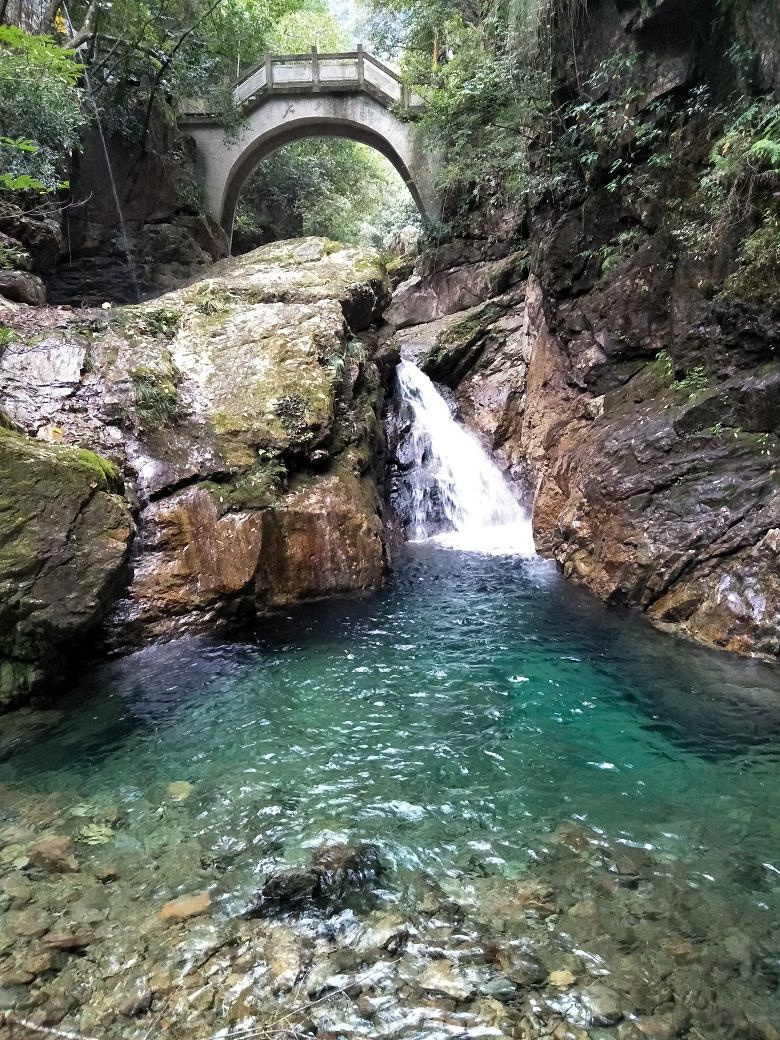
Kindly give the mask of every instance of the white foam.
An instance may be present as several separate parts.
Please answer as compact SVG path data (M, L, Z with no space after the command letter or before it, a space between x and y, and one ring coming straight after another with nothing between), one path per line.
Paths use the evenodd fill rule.
M411 363L402 360L398 367L398 381L401 397L411 410L412 422L409 434L415 465L407 477L411 492L411 513L410 536L412 541L427 541L461 551L495 555L535 556L530 518L516 499L503 475L485 452L476 437L454 420L444 399L429 378Z

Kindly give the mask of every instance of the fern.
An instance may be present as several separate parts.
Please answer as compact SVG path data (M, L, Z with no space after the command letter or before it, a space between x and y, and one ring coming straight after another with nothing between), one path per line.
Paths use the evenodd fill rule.
M765 169L775 172L780 172L780 140L775 140L771 138L762 138L752 144L748 151L748 156L759 161Z

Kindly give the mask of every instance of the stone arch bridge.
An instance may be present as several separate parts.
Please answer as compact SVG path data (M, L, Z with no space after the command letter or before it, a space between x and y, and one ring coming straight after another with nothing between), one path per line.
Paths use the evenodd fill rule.
M387 157L402 177L424 218L432 222L441 214L435 188L436 159L430 148L425 146L412 115L423 103L420 97L407 89L395 72L359 47L355 52L322 55L314 48L310 53L267 57L264 63L247 73L234 87L233 96L244 116L236 134L229 136L202 101L184 102L179 115L179 126L194 139L202 171L206 212L221 224L230 239L240 190L258 163L282 145L307 137L332 136L345 137L370 145Z

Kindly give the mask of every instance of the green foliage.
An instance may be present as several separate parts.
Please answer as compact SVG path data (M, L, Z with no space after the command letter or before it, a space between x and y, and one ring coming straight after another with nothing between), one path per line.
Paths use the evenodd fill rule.
M765 213L758 228L744 239L739 248L736 271L727 278L724 288L724 295L756 302L777 301L780 297L780 214L776 205L770 212Z
M105 129L129 143L164 150L165 142L155 138L155 127L149 113L154 111L163 124L172 124L177 100L186 97L208 98L211 108L222 116L226 126L235 125L237 115L232 102L231 87L235 80L261 61L266 51L275 47L275 35L284 24L286 16L300 10L319 11L324 8L320 0L223 0L215 5L212 0L115 0L101 8L99 41L89 72ZM307 37L306 48L315 41Z
M710 387L710 376L705 366L696 366L690 369L682 379L676 381L671 384L671 390L684 393L689 400L694 400L699 396L708 391Z
M262 241L306 235L318 235L335 240L379 247L387 236L398 228L419 222L419 216L407 189L389 162L369 147L349 140L325 138L300 141L279 150L260 165L240 196L234 235L248 245Z
M719 113L723 128L712 148L707 167L700 178L697 191L689 202L681 208L680 216L673 229L679 243L700 259L717 255L735 235L740 239L736 257L736 269L726 280L723 291L726 296L746 298L757 303L780 298L778 272L780 268L780 106L767 99L750 100L742 98L725 113Z
M714 207L725 204L731 209L739 188L745 188L748 196L764 188L773 190L778 187L780 176L780 105L759 101L747 103L743 100L735 109L711 152L709 169L702 179L701 187Z
M145 430L152 431L172 426L184 416L184 410L176 384L169 374L154 368L142 366L131 371L131 380L135 418Z
M148 335L161 336L168 340L173 339L181 324L181 313L174 308L159 307L145 312L135 327L140 331Z
M298 53L307 51L315 44L321 52L336 52L348 50L350 43L349 36L333 17L326 3L321 0L309 0L305 4L289 12L274 25L270 32L268 42L269 49L276 53Z
M552 112L551 95L552 69L549 46L554 26L565 27L564 38L571 37L586 0L519 0L506 6L471 0L433 0L429 4L419 0L369 0L373 36L388 53L403 53L404 77L428 103L422 118L424 131L437 145L443 157L440 186L449 202L457 200L464 212L482 204L497 206L526 192L532 179L530 153Z
M0 187L14 191L52 191L63 186L67 155L78 143L80 131L84 123L83 94L77 84L81 70L72 53L59 47L51 37L32 36L15 27L0 26L0 124L4 132L0 140Z
M646 233L642 228L634 227L620 232L612 239L600 247L595 253L599 265L602 280L607 280L608 276L620 267L636 250L647 237Z
M15 26L0 25L0 47L22 56L29 65L72 86L76 85L81 75L81 69L73 52L59 46L53 37L44 35L32 35Z
M671 385L673 383L675 374L675 366L674 361L670 353L666 348L657 353L655 358L654 367L663 380Z

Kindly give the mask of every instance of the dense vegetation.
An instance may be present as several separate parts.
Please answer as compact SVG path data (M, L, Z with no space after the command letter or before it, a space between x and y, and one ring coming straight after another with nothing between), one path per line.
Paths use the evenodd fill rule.
M31 35L14 26L0 26L0 185L7 190L53 191L66 177L68 152L77 145L80 130L84 124L83 92L77 85L81 71L79 65L49 37Z
M396 229L420 222L416 207L401 179L388 161L367 146L349 140L313 138L294 143L275 153L259 166L240 196L234 232L234 248L248 248L269 240L307 235L318 235L381 248Z
M717 2L698 27L703 46L724 56L718 69L704 69L694 87L649 98L641 49L619 50L590 70L578 67L579 42L587 23L587 0L512 0L506 5L470 0L424 3L419 0L370 0L372 32L386 52L400 57L407 77L427 99L426 130L444 155L441 183L450 232L459 228L463 218L478 208L509 206L522 213L526 208L579 206L603 192L638 212L652 200L664 200L660 219L674 242L697 261L731 251L736 262L723 291L757 300L777 297L780 265L780 112L776 96L760 84L756 44L739 36L743 0ZM643 232L636 226L595 248L593 260L607 270L639 245ZM699 143L710 142L703 155Z
M43 15L32 24L18 12L17 19L35 32L25 32L20 25L0 26L0 173L5 189L52 193L67 183L70 153L79 146L80 135L97 116L104 131L140 156L149 151L164 163L186 165L184 150L170 145L176 100L189 96L209 96L229 129L236 120L229 89L237 77L260 61L267 51L285 52L306 50L316 42L322 51L344 49L351 41L321 0L121 0L98 6L90 1L69 7L72 24L63 8ZM354 142L311 140L281 151L264 164L244 194L238 224L246 240L256 242L287 235L318 233L351 241L376 242L396 223L417 219L408 192L383 158ZM187 189L183 201L197 208L197 191ZM79 52L68 46L72 38L86 42Z
M714 4L717 16L703 22L701 36L731 40L718 83L646 100L641 50L620 51L594 68L579 68L577 41L587 10L587 0L431 0L365 0L368 44L400 60L406 77L426 98L425 130L444 156L441 179L447 223L437 233L456 231L463 217L481 207L573 206L603 191L636 208L644 200L664 198L662 219L673 241L695 256L714 256L729 242L736 261L725 290L758 299L776 292L780 214L780 110L775 97L755 87L756 54L731 24L743 0ZM183 153L169 147L175 101L183 96L210 94L229 127L236 117L229 100L229 84L270 50L340 49L351 41L322 0L118 0L110 4L80 0L69 10L42 3L33 36L9 26L0 27L0 175L4 187L52 191L68 178L68 155L78 144L79 134L98 111L105 129L138 151L155 150L174 163L184 163ZM370 242L414 216L403 187L378 156L351 142L314 140L288 147L266 162L247 187L239 211L238 231L247 242L309 232ZM594 247L594 260L607 268L639 244L640 229L626 229L621 236ZM693 138L710 142L705 156L691 147ZM6 22L13 16L14 0L4 0ZM72 42L86 44L78 53L62 49Z

